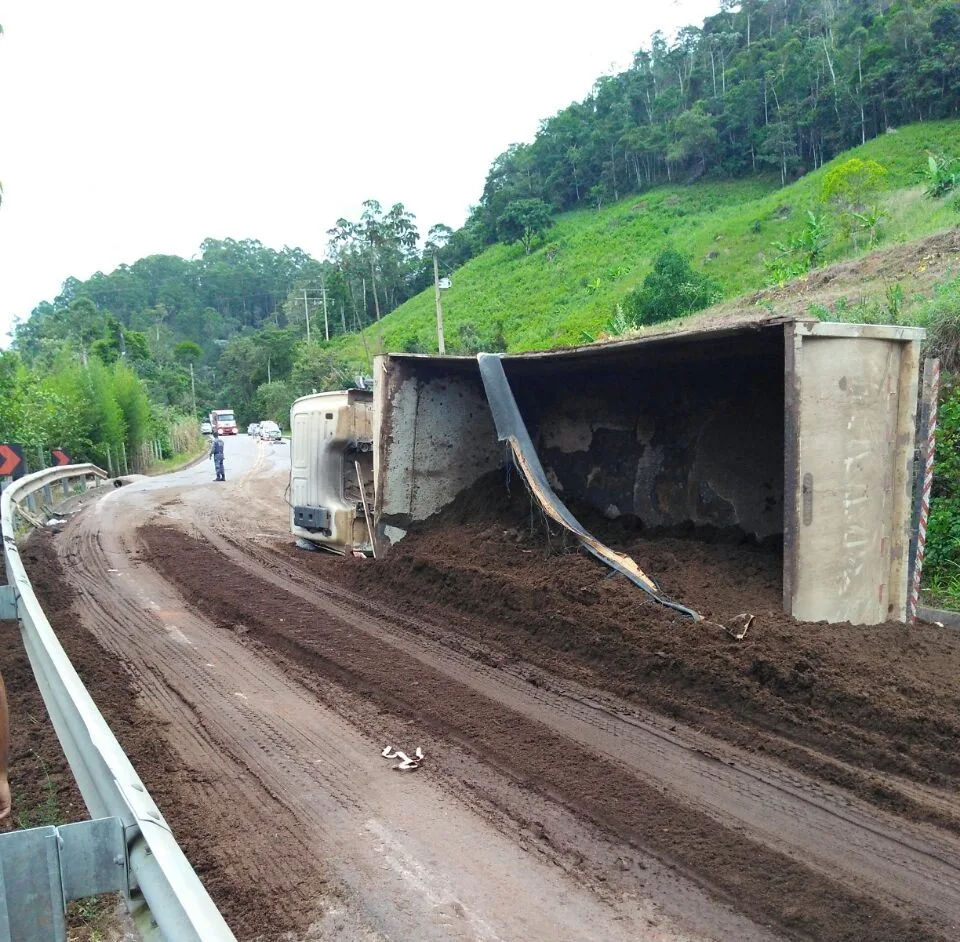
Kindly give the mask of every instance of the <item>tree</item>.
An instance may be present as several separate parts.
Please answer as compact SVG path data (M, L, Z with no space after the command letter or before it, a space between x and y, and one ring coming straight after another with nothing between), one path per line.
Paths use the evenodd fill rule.
M696 158L706 164L718 140L717 131L710 116L706 113L702 102L697 102L694 107L680 114L673 123L675 139L668 151L668 159L674 162L681 162Z
M254 402L257 416L259 420L269 419L274 421L282 427L286 427L289 423L290 409L297 395L286 381L278 381L267 384L258 387Z
M450 242L454 235L454 231L448 226L444 224L436 224L429 229L425 243L424 248L425 255L431 256L436 253L440 253Z
M190 341L182 341L175 346L173 350L174 359L179 363L186 365L194 364L195 366L203 357L203 349L197 343Z
M842 233L847 236L854 232L864 217L872 213L876 216L881 189L886 177L886 171L877 161L852 158L833 168L825 175L820 194L821 201L832 207Z
M134 372L121 361L113 367L111 389L114 398L122 414L125 432L125 443L128 453L132 456L140 445L149 439L152 411L150 402L145 390Z
M951 192L960 182L960 161L942 154L927 153L927 166L924 174L927 184L923 194L933 199L941 198Z
M297 395L305 395L313 392L340 389L350 384L352 373L346 363L330 350L315 344L305 345L300 348L293 367L291 381L292 386Z
M103 336L91 344L90 352L98 357L106 364L110 365L122 359L132 362L142 362L150 359L149 343L146 335L138 331L125 329L121 323L111 315L107 315Z
M508 245L518 241L523 245L526 255L530 254L534 237L542 237L553 222L550 207L541 199L520 199L509 203L497 221L497 231L500 238Z
M256 342L265 358L267 379L268 383L276 376L280 377L289 375L294 359L297 339L292 331L269 327L256 335Z
M808 210L806 224L799 234L788 240L775 242L771 245L776 251L776 255L770 260L765 259L764 263L774 283L780 284L793 279L820 265L824 254L830 243L830 235L823 216Z
M27 372L18 353L9 351L0 351L0 441L23 441L23 408L26 390L29 384Z
M412 295L421 260L415 248L420 237L415 224L415 216L400 203L396 203L385 213L377 200L365 200L360 220L356 222L341 218L328 231L328 257L339 273L344 291L338 300L341 311L349 305L355 311L355 320L360 320L358 298L362 303L364 319L367 315L366 298L372 299L374 316L376 321Z
M692 270L689 257L679 252L669 249L660 253L656 258L653 269L646 277L641 287L627 295L624 306L627 314L636 325L647 325L685 315L704 308L720 298L719 287L712 278Z
M82 359L86 363L89 349L92 343L102 335L104 328L104 318L90 299L85 297L79 297L71 302L65 316L68 334L75 342L80 351Z

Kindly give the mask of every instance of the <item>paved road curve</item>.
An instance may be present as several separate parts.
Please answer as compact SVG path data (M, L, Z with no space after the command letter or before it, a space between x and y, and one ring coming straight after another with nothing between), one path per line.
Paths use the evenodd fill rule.
M617 775L634 776L637 792L659 790L734 842L748 840L786 865L798 861L813 884L820 880L838 913L846 906L864 918L921 919L915 938L953 938L960 920L960 843L953 835L899 820L777 765L566 683L529 684L523 669L491 669L440 630L414 631L392 612L377 611L333 585L317 585L272 551L276 540L288 540L285 495L289 445L257 443L242 435L226 441L226 484L214 483L210 460L174 475L139 481L112 493L68 525L57 546L79 598L80 616L99 642L128 662L161 735L198 774L191 798L207 811L214 862L242 894L244 881L269 886L281 904L304 912L303 938L339 931L345 939L742 939L807 938L803 912L775 932L737 912L756 912L745 884L741 902L708 872L666 859L658 843L619 836L578 812L577 797L557 787L522 788L522 758L507 742L493 762L471 738L462 716L442 717L449 734L421 772L403 776L379 755L386 736L405 730L413 749L425 714L400 692L358 691L346 679L361 676L349 652L353 644L408 673L411 690L427 670L449 690L509 729L531 723L569 746L569 754L613 763ZM326 668L311 669L245 636L242 607L216 591L239 570L247 575L259 618L293 621L294 609L312 612L320 627L341 631L343 643L324 652ZM152 567L137 529L157 522L172 525L220 554L201 577L217 604L192 608Z
M201 790L213 824L224 829L220 865L229 869L231 856L242 855L253 880L269 882L291 907L313 907L319 921L305 936L340 926L348 938L433 939L707 939L674 923L652 899L593 890L565 872L548 853L536 853L505 836L483 815L425 775L399 776L379 753L385 742L373 741L333 710L320 704L315 693L238 638L188 609L180 596L137 557L136 528L150 519L177 520L191 532L191 520L230 519L233 537L275 538L282 533L288 445L262 444L241 436L226 439L226 484L215 483L209 460L166 478L140 480L111 494L67 528L58 546L80 598L80 614L102 645L127 660L138 679L145 704L163 724L164 735L206 783ZM724 938L764 939L768 936L691 887L685 888L696 923L724 925ZM239 841L235 832L238 817L257 822ZM673 895L678 880L665 871L663 894Z

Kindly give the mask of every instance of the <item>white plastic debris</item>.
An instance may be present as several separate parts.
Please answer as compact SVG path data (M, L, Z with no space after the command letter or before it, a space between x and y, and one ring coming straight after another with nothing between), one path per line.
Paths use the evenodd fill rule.
M425 755L421 747L417 747L414 754L416 758L410 758L405 752L394 749L392 745L388 745L382 750L381 754L384 758L391 759L399 759L398 764L393 767L395 770L406 771L411 771L418 768L425 757Z

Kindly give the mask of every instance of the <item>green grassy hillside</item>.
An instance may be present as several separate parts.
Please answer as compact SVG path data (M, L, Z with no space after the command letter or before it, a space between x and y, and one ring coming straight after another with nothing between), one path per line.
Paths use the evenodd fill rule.
M447 352L462 346L461 337L472 335L488 342L500 332L510 352L574 344L603 334L623 296L642 282L658 252L669 246L692 255L694 267L710 274L720 284L724 300L755 291L770 282L763 258L775 254L771 243L789 240L805 225L807 210L815 210L824 175L834 166L853 157L878 161L886 170L881 245L912 240L957 224L960 217L951 199L933 201L923 195L918 173L926 164L926 151L960 154L960 121L912 125L867 143L782 189L774 179L731 182L704 182L661 187L601 209L564 213L528 257L520 246L494 246L453 274L453 286L442 294ZM364 332L368 351L437 350L433 289L412 299ZM366 359L362 339L354 335L331 342L332 352L354 364ZM834 238L824 260L825 264L857 253L852 241Z

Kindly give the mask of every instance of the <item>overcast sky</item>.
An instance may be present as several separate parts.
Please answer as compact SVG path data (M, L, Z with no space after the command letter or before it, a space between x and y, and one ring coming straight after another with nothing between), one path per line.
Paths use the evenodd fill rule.
M3 108L0 120L0 347L15 315L26 317L37 302L54 298L66 276L87 277L156 252L192 257L204 238L257 238L270 247L299 246L319 258L325 253L326 232L340 215L357 219L363 199L402 203L416 215L421 234L438 221L457 228L479 197L491 161L512 143L533 140L539 121L588 94L597 76L624 68L657 28L669 34L718 10L719 0L646 3L641 0L591 0L585 3L489 0L405 3L367 0L340 3L230 0L12 0L1 7L0 74Z

